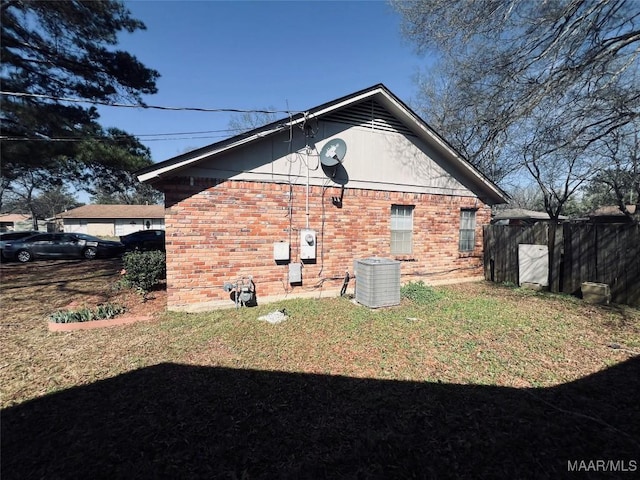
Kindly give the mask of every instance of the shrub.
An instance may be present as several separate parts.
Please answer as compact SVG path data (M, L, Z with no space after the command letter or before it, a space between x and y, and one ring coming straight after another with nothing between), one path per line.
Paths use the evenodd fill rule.
M122 282L124 286L135 289L144 295L162 280L166 278L166 260L165 253L160 251L152 251L140 252L137 251L125 253L123 257L123 263L124 267L122 272L123 276Z
M103 304L94 309L84 308L75 311L65 310L55 312L49 316L50 322L57 323L69 323L84 322L96 320L109 319L113 318L118 315L125 312L125 308L123 306L115 304Z
M421 280L416 282L410 282L401 287L401 297L412 301L419 304L426 304L434 302L441 298L442 294L438 292L426 285Z

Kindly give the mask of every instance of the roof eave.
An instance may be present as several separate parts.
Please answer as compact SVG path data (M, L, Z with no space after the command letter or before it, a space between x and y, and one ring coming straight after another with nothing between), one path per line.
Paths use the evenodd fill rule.
M206 146L165 162L148 167L138 172L137 176L140 182L154 183L171 174L188 167L204 159L286 130L317 117L321 117L332 111L337 110L347 105L359 102L368 98L377 97L383 98L385 106L391 109L397 116L410 120L409 128L424 140L434 145L454 162L464 176L471 179L473 183L485 190L486 195L478 195L484 202L491 204L508 203L509 196L474 167L458 152L441 137L425 122L403 102L392 93L381 83L371 87L323 104L302 114L297 114L287 119L282 119L246 133L212 145Z
M144 170L140 170L137 177L140 182L148 182L152 183L160 179L168 173L174 173L202 160L208 157L236 148L240 146L285 130L289 125L283 125L267 130L262 130L252 135L230 142L222 142L198 149L183 155L184 159L159 168L149 168Z
M440 151L446 155L458 165L462 169L462 173L472 178L476 183L488 190L491 194L481 199L487 203L497 204L502 203L508 203L510 196L486 177L470 163L423 120L407 105L385 88L380 88L379 92L389 103L385 106L397 110L406 118L410 118L414 127L412 130L424 140L436 145Z

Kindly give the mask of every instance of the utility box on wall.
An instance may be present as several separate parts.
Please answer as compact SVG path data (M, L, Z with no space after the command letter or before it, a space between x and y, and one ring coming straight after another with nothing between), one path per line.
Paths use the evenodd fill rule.
M274 242L273 247L274 260L277 262L284 261L288 261L290 257L290 250L288 242L280 241L282 242Z
M309 229L300 229L300 260L316 260L316 234L315 230Z
M302 282L302 264L298 263L289 263L289 269L288 276L290 284L298 284Z

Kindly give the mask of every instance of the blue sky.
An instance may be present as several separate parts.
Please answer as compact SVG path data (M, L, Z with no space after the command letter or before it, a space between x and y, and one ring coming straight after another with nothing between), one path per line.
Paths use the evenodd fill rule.
M411 105L416 93L414 76L427 63L400 34L400 16L384 1L185 1L138 0L125 3L134 17L146 23L147 30L121 35L118 47L133 54L147 66L159 70L158 94L146 97L146 104L177 107L256 109L273 108L279 110L302 111L370 86L383 83L402 100ZM137 136L150 149L155 163L192 149L227 138L231 114L100 107L101 123L107 127L117 127ZM155 137L147 135L177 133L171 136ZM202 135L185 132L210 132Z

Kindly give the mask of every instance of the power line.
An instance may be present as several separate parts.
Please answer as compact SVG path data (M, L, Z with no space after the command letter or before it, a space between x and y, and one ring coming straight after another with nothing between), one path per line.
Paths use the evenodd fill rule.
M214 133L227 133L244 131L246 129L238 128L230 128L232 129L209 130L205 131L185 132L158 133L142 134L132 134L130 135L138 137L151 136L162 136L185 135L196 135Z
M226 138L228 134L245 132L249 130L243 128L231 128L225 129L200 131L182 132L151 133L143 134L134 134L106 136L97 136L91 135L83 136L61 137L50 137L42 136L36 137L0 136L0 140L7 141L38 141L61 142L76 142L90 140L107 141L116 141L120 139L126 139L133 137L145 142L156 141L188 140L193 139L203 139ZM174 137L172 138L147 138L149 137ZM205 134L217 133L222 135L205 135ZM183 135L191 135L186 137Z
M10 137L0 136L0 140L5 141L24 141L47 142L79 142L91 140L106 142L116 141L120 138L125 138L123 137L95 137L97 136L81 137L36 138L22 137ZM145 142L158 141L189 140L194 139L204 139L225 138L229 135L210 135L208 136L196 136L180 137L158 138L149 138L141 139L139 140Z
M274 113L285 113L289 115L295 113L304 113L295 111L279 110L240 109L232 108L212 108L190 107L181 107L163 106L143 104L127 104L85 99L60 97L49 95L19 92L0 91L1 95L20 97L39 98L64 102L79 103L85 103L112 107L127 108L132 108L153 109L171 111L189 111L217 113L225 112L242 113L263 113L267 114Z
M0 137L0 140L5 141L14 141L37 142L80 142L89 140L93 140L103 142L108 142L114 139L91 137L83 139L79 138L32 138L10 137ZM144 139L143 142L162 141L186 140L201 139L206 139L225 138L228 136L222 135L217 136L202 136L182 137L160 138Z

